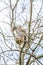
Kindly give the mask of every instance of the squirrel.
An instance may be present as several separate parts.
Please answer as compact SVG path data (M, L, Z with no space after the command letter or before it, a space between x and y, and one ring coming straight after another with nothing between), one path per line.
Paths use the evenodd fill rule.
M20 25L18 26L13 28L13 31L17 30L16 31L16 35L15 33L16 39L16 44L17 42L20 46L23 42L24 43L25 40L23 40L27 38L26 37L25 32L26 34L24 27L23 29Z

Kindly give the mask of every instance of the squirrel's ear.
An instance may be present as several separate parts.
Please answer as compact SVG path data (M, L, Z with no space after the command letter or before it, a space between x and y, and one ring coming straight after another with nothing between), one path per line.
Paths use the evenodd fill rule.
M21 30L23 28L20 26L21 25L17 26L17 30Z

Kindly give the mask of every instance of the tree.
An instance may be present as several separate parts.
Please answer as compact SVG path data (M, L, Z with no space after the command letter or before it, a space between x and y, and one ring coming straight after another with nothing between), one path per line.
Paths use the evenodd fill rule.
M1 64L8 65L8 64L12 65L10 64L15 65L36 65L34 64L39 65L43 65L43 52L42 54L43 50L43 1L41 0L42 1L38 0L39 1L35 0L27 0L29 1L23 0L24 1L18 0L7 0L9 1L2 0L2 3L4 3L4 5L3 9L0 9L1 16L3 12L3 15L5 11L5 15L0 19L1 20L0 25L1 23L0 28L0 44L1 42L0 47L0 61L2 61ZM4 27L2 27L3 24Z

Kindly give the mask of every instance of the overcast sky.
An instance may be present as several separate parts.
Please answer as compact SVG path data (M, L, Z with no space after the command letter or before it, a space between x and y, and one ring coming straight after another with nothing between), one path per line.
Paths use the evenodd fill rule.
M0 28L2 28L0 29L1 32L1 29L2 29L3 33L6 35L7 34L7 35L11 35L11 33L10 33L10 26L9 25L2 22L7 22L7 23L10 23L10 19L9 19L9 2L8 2L9 0L0 0ZM23 13L17 18L17 22L19 24L23 23L23 21L28 19L29 20L29 16L27 16L27 13L29 15L29 6L31 5L29 4L29 0L25 0L25 2L23 0L20 0L17 7L17 11L18 13L17 13L17 16L18 16L18 14L20 14L22 12L22 8L24 3L24 6L26 9L24 13ZM41 5L42 4L43 0L39 0L38 1L37 0L33 2L34 8L33 8L34 10L33 11L34 14L33 14L33 20L36 19L37 14L39 12L39 9L40 9ZM0 36L0 45L2 47L3 50L9 49L6 46L5 44L3 44L4 43L4 40L3 40L2 35ZM36 53L38 55L38 54L43 54L43 52L41 53L41 51L43 51L41 48L38 50L40 52ZM14 6L16 2L16 0L12 0L12 4ZM11 42L14 42L14 40L11 41ZM11 47L11 44L8 44ZM7 62L10 63L11 61ZM5 1L6 1L6 4L5 4ZM2 62L3 60L0 60ZM20 22L22 20L22 22ZM36 5L36 4L38 4ZM8 7L6 8L6 7ZM22 18L22 17L24 17ZM1 51L1 49L0 50ZM6 4L7 4L7 5ZM24 19L23 19L24 18ZM11 40L11 39L10 39ZM2 41L3 41L3 42ZM42 60L43 61L43 60ZM13 62L12 63L13 63Z

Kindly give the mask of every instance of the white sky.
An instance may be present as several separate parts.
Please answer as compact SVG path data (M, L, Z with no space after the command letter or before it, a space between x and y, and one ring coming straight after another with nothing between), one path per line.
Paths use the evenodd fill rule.
M8 17L10 16L8 15L9 10L8 9L4 9L4 8L9 6L9 3L8 0L0 0L0 26L4 33L4 34L11 35L11 33L10 33L10 26L2 22L7 22L7 23L10 23L10 21ZM35 1L33 3L34 4L34 8L33 9L35 9L35 10L33 10L33 19L35 19L37 15L37 13L38 13L41 6L41 0L39 0L35 2ZM18 20L18 24L21 24L21 23L19 19L21 19L23 24L24 19L26 20L27 19L29 20L29 16L27 16L27 14L29 15L29 11L27 11L27 10L30 10L28 9L29 7L27 6L27 10L25 10L25 12L20 15L17 19ZM25 0L25 2L23 2L23 0L21 0L19 1L20 5L17 6L17 12L19 13L17 15L22 11L21 5L22 6L22 3L24 3L25 4L25 6L29 3L29 1ZM6 47L5 44L3 44L4 42L2 43L2 42L0 42L0 45L4 51L5 50L5 48L7 49ZM16 0L12 0L12 4L16 3ZM41 51L43 51L42 49L38 49L41 50L42 50L37 53L37 55L41 53ZM3 38L1 38L2 36L0 36L0 40L3 40ZM3 2L6 1L7 5L6 5ZM11 61L9 61L8 63L11 63ZM24 19L21 16L23 16L24 17ZM11 47L11 45L10 44L8 44ZM3 8L4 10L2 10ZM27 12L26 14L25 12ZM14 42L14 40L12 40ZM1 48L0 51L1 51ZM43 52L42 53L43 54ZM2 11L1 11L2 10ZM1 30L0 30L1 31ZM3 61L3 60L2 60ZM13 63L13 62L12 63Z

